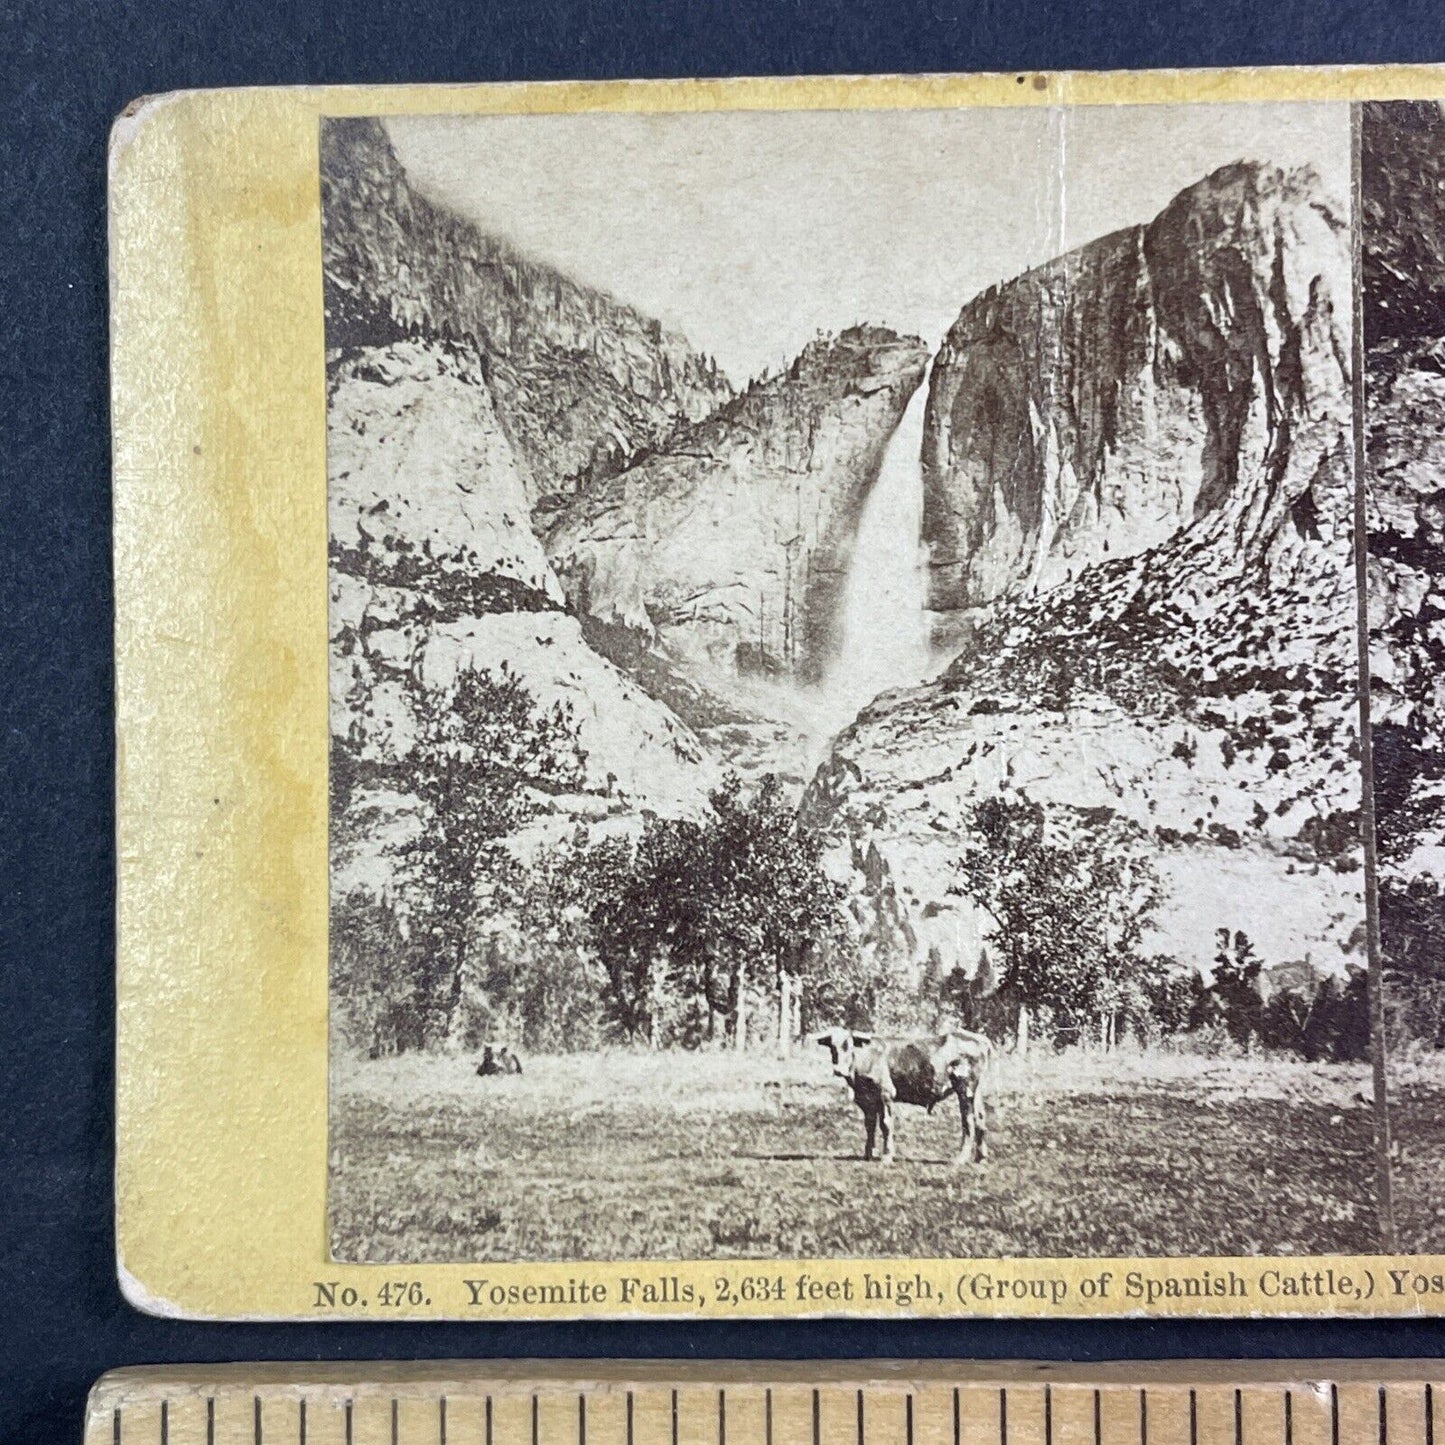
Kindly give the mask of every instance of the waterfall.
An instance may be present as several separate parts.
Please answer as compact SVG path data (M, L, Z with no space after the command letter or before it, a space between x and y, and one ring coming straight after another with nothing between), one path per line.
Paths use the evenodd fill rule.
M845 726L870 699L889 689L916 685L924 679L931 660L927 614L927 551L921 540L923 501L921 457L928 388L926 381L915 391L885 449L877 478L865 501L855 538L840 613L840 650L825 683L830 705Z

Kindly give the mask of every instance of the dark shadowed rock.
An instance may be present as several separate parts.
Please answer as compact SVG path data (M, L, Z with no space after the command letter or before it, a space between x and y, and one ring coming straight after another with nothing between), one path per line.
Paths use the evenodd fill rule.
M1445 115L1437 101L1368 102L1363 108L1361 168L1363 302L1366 346L1374 346L1392 337L1437 339L1445 335L1445 149Z
M529 498L615 470L618 460L666 440L678 423L702 418L732 393L713 363L654 319L521 253L418 193L398 162L381 122L371 119L330 119L322 126L323 251L328 348L347 351L417 338L454 343L476 354L499 417L514 448Z
M1383 940L1387 960L1397 968L1440 974L1445 930L1439 883L1445 864L1445 460L1445 115L1435 102L1391 102L1363 106L1361 173L1364 310L1366 321L1367 508L1371 693Z
M1238 486L1269 477L1274 488L1295 491L1330 448L1348 402L1349 253L1343 208L1324 194L1315 173L1241 163L1224 168L1184 191L1154 221L1104 237L980 296L963 308L938 357L932 378L924 461L933 607L943 613L1056 585L1097 563L1146 550L1229 501Z

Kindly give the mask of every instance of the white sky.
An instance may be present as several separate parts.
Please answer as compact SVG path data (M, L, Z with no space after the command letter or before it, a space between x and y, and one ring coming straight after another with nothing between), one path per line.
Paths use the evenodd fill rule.
M884 323L937 344L963 304L979 291L1101 234L1153 217L1174 194L1219 166L1241 158L1317 167L1342 210L1348 201L1349 119L1344 104L1214 105L888 111L754 112L390 118L386 123L400 160L418 189L534 256L665 321L714 356L736 382L787 361L819 330L837 331L856 322Z

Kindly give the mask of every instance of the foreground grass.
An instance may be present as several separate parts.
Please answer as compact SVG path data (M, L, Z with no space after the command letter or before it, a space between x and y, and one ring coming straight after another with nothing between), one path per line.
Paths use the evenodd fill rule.
M331 1220L335 1257L359 1262L705 1258L1376 1253L1368 1076L1364 1068L1267 1059L1226 1061L1122 1051L1108 1056L1076 1053L999 1061L993 1081L989 1163L968 1171L951 1163L958 1140L957 1107L898 1110L898 1161L863 1163L861 1116L822 1058L614 1052L530 1059L524 1077L478 1079L473 1059L432 1057L334 1062L331 1111ZM1401 1248L1422 1253L1445 1248L1445 1072L1434 1059L1398 1072L1394 1123L1404 1147L1397 1179Z

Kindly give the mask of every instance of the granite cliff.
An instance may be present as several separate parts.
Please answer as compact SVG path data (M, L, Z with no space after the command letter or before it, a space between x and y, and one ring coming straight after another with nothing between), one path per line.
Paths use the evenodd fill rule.
M381 122L373 119L329 119L322 127L323 252L328 348L345 352L422 336L462 346L476 354L501 425L510 441L529 499L574 488L611 471L632 454L664 441L679 423L700 419L731 395L731 387L712 362L650 316L519 254L511 245L419 194L401 167Z
M400 765L414 738L413 686L445 692L463 667L517 676L540 712L565 703L586 761L576 794L536 798L543 815L517 847L653 809L665 814L698 813L716 776L694 733L587 643L531 523L532 503L544 489L584 484L613 457L651 446L731 394L727 384L685 342L626 306L529 261L415 193L376 121L335 121L323 129L324 240L327 341L332 764L340 802L332 831L334 888L388 893L395 868L393 848L417 823Z
M714 774L696 738L676 717L586 644L578 620L564 611L562 591L529 524L521 473L476 370L475 356L440 342L409 340L353 353L333 364L328 412L332 775L356 780L333 827L333 877L339 894L358 886L386 893L395 863L388 850L415 825L414 801L406 795L401 764L416 733L409 683L444 692L463 668L518 676L540 711L562 702L570 709L586 762L577 794L539 798L545 817L533 831L539 839L648 808L670 814L699 812Z
M1048 589L1108 559L1145 551L1228 503L1239 488L1267 478L1267 490L1298 493L1337 433L1350 283L1343 210L1323 192L1315 173L1241 163L1216 172L1182 192L1154 220L1100 239L981 295L963 307L934 365L924 446L925 534L930 550L932 604L945 637L958 611L1003 597Z

